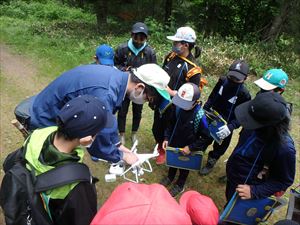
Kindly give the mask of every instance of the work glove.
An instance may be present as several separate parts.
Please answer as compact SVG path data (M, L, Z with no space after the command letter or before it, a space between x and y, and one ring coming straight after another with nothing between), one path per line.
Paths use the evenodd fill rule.
M225 125L217 129L220 131L216 132L216 134L220 139L224 139L230 135L231 133L231 132L227 125Z

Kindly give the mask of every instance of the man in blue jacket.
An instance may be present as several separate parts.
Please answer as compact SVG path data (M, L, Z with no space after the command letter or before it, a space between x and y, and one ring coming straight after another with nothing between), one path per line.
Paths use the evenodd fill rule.
M294 143L288 132L290 119L285 100L280 94L273 92L266 92L258 95L252 100L242 104L236 108L235 113L237 119L243 128L240 134L238 143L228 161L226 167L227 180L226 193L227 202L231 199L236 190L241 199L256 199L265 198L279 192L284 191L293 184L295 173L296 153Z
M112 67L101 65L87 65L79 66L64 73L53 81L35 97L30 107L30 120L29 124L30 130L42 127L50 126L55 124L55 119L59 111L67 101L78 96L87 94L97 97L103 101L106 105L107 110L113 114L119 109L126 93L134 103L142 104L147 101L152 105L158 105L162 97L168 99L170 98L166 88L169 81L169 77L165 71L155 64L146 64L138 68L128 72L122 72ZM114 127L105 129L98 133L93 143L88 149L89 152L92 156L114 162L118 162L121 158L131 165L137 160L136 156L129 151L125 146L121 145L118 137L117 124L116 119Z

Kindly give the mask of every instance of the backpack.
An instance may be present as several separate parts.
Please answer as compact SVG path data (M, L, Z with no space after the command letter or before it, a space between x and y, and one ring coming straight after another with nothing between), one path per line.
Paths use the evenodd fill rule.
M189 64L193 66L193 68L192 68L187 72L186 77L186 81L189 82L190 78L197 74L202 74L203 71L201 67L196 65L196 64L186 58L182 56L177 55L175 52L171 52L167 57L167 61L173 60L172 59L176 56L177 56L181 59L188 63ZM202 76L201 75L199 87L201 93L203 89L208 83L207 79Z
M5 174L2 181L0 192L0 204L4 212L6 224L9 225L53 225L47 202L43 199L43 192L51 189L75 182L91 182L92 178L89 169L85 164L79 163L71 163L60 166L35 177L33 170L29 171L26 167L25 150L24 152L22 147L7 156L3 164L3 169Z

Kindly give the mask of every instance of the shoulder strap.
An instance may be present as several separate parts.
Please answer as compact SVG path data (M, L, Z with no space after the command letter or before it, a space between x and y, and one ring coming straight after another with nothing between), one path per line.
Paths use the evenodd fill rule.
M76 182L90 182L92 181L92 177L88 167L85 164L81 163L70 163L55 168L48 171L40 175L36 176L35 191L36 192L41 192L58 187L71 183Z

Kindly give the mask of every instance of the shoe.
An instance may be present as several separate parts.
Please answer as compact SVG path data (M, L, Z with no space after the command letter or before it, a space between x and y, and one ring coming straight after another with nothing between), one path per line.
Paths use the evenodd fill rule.
M125 133L120 133L119 137L122 145L125 145Z
M218 160L210 157L209 156L206 166L201 169L199 173L201 175L208 175L213 169L217 161Z
M175 197L183 192L184 192L184 187L180 187L180 186L176 184L170 189L169 193L170 193L172 197Z
M116 163L112 163L110 167L109 172L111 174L119 175L123 174L124 170L125 170L125 166L123 161L120 161Z
M134 142L135 144L135 141L139 140L137 139L137 135L136 132L132 132L131 139L133 144Z
M156 158L156 164L159 165L164 164L166 159L164 158L166 158L166 154L164 150L164 149L161 148L163 147L159 147L158 150L159 154Z
M167 187L173 182L168 178L170 177L164 177L164 179L163 177L159 183L160 184L166 187Z

